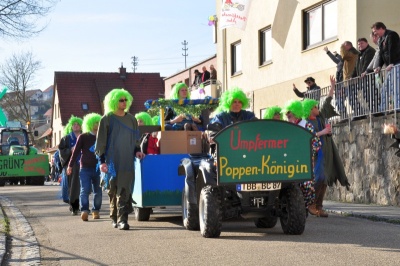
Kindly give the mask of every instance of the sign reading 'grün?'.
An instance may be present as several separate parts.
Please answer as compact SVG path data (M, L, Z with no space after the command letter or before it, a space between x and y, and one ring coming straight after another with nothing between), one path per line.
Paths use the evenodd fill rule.
M252 120L237 123L225 128L216 135L214 140L217 144L217 168L218 184L229 183L282 182L287 182L311 180L312 176L312 151L311 142L312 134L307 130L299 126L284 121L270 120Z
M48 156L44 154L37 154L33 155L28 155L6 156L0 156L0 177L12 177L35 176L45 176L49 175L49 165Z

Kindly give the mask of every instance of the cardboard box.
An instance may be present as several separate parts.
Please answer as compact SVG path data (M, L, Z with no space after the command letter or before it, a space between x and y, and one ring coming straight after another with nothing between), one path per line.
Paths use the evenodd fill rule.
M160 150L160 154L180 154L201 153L202 151L202 146L201 139L202 131L159 131L158 135Z

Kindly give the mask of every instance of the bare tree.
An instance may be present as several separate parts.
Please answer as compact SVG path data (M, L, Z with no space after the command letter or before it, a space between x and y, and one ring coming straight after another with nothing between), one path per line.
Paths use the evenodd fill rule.
M0 66L0 83L8 88L8 93L0 101L2 105L2 109L8 114L8 120L18 120L25 124L27 122L31 120L31 102L29 89L34 85L35 74L41 67L41 62L36 60L31 52L27 52L19 54L13 54L4 64Z
M44 29L44 26L40 27L37 24L39 19L45 17L51 10L54 5L56 0L0 0L0 34L6 37L17 38L27 38L36 35Z

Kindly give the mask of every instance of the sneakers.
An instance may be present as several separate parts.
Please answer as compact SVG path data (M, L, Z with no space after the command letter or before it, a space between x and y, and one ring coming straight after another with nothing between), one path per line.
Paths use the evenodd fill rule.
M118 225L117 221L113 220L112 221L112 226L113 228L117 228L118 226Z
M93 211L92 215L93 217L93 219L100 219L100 216L98 211Z
M121 230L129 230L130 227L128 223L124 222L122 222L122 221L118 223L118 229Z
M72 216L74 216L78 215L78 210L72 210L71 213Z
M88 213L86 212L82 212L81 215L81 219L84 221L88 221Z

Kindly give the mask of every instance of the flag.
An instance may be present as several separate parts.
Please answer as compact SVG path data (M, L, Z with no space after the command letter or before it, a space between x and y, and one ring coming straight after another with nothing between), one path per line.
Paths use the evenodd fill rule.
M236 27L244 30L246 26L248 18L248 14L250 7L251 0L222 0L221 15L219 21L220 25L220 29L231 27Z

